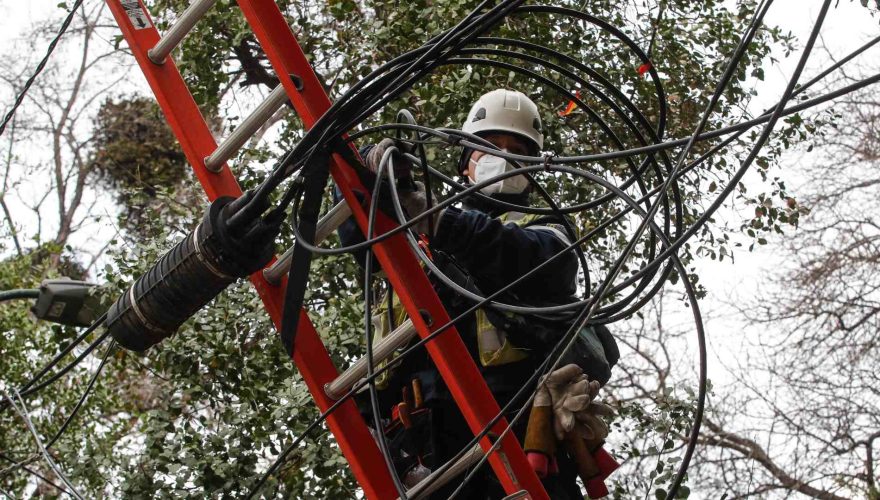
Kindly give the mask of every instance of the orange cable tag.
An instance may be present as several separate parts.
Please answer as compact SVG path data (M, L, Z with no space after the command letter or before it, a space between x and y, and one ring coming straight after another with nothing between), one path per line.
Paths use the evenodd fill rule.
M563 117L567 116L573 112L577 108L577 104L574 100L570 100L566 107L563 111L559 112L559 115ZM580 91L575 89L574 94L576 98L580 99Z

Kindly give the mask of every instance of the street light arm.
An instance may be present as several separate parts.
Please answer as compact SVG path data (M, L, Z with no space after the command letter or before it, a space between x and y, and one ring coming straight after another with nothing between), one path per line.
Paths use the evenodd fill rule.
M0 291L0 302L18 299L36 299L39 297L40 291L39 289L15 289L11 290Z

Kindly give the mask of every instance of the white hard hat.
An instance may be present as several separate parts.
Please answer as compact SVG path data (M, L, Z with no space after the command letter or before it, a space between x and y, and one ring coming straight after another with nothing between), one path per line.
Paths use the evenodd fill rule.
M539 150L543 147L542 125L537 106L531 99L521 92L503 89L496 89L481 96L472 107L462 127L462 131L474 134L497 132L511 133L526 139Z

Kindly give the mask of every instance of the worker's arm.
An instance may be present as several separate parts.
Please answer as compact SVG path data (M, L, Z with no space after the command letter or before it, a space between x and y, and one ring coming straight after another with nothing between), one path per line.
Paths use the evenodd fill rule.
M399 188L398 192L404 213L410 218L414 215L418 215L426 210L426 196L423 183L414 181L415 190L409 189L403 190ZM365 241L364 234L356 223L353 217L349 217L338 229L340 240L345 247ZM380 205L380 210L390 216L394 216L393 208L387 205L391 204L390 195L386 190L386 202ZM426 219L414 225L414 229L418 234L430 232L427 219ZM365 260L366 249L354 252L353 253L358 263L363 267ZM338 203L342 198L338 188L334 192L334 202ZM374 258L373 271L379 271L379 265Z
M534 269L567 247L569 243L565 235L557 229L547 226L521 227L512 223L504 223L481 212L472 210L465 211L450 206L440 219L432 243L437 249L447 252L475 278L478 286L483 292L491 293ZM511 290L522 298L535 297L543 300L570 296L576 293L577 260L574 251L569 251Z
M396 188L405 214L417 215L425 210L425 196L423 183L414 181L410 174L411 166L403 155L393 154L395 174L397 179ZM359 151L361 157L365 159L366 171L361 171L360 176L365 188L372 193L376 180L375 172L386 150L390 147L397 146L392 139L383 139L379 144L362 147ZM364 234L359 227L353 217L349 217L338 229L338 235L343 246L350 246L365 241ZM388 186L388 177L382 181L385 185L381 188L379 210L391 217L396 219ZM364 268L366 248L352 253L358 263ZM342 193L337 186L334 190L334 204L342 200ZM415 225L416 232L427 232L427 222ZM374 256L373 261L373 271L377 272L381 269Z

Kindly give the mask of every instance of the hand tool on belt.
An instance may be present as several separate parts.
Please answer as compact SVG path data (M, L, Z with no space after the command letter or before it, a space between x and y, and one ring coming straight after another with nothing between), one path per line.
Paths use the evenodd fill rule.
M384 432L389 442L395 467L402 478L405 486L412 488L431 473L432 457L433 451L430 436L432 429L431 410L424 405L421 383L418 378L414 378L409 386L403 386L401 402L392 405L390 423L385 427Z

